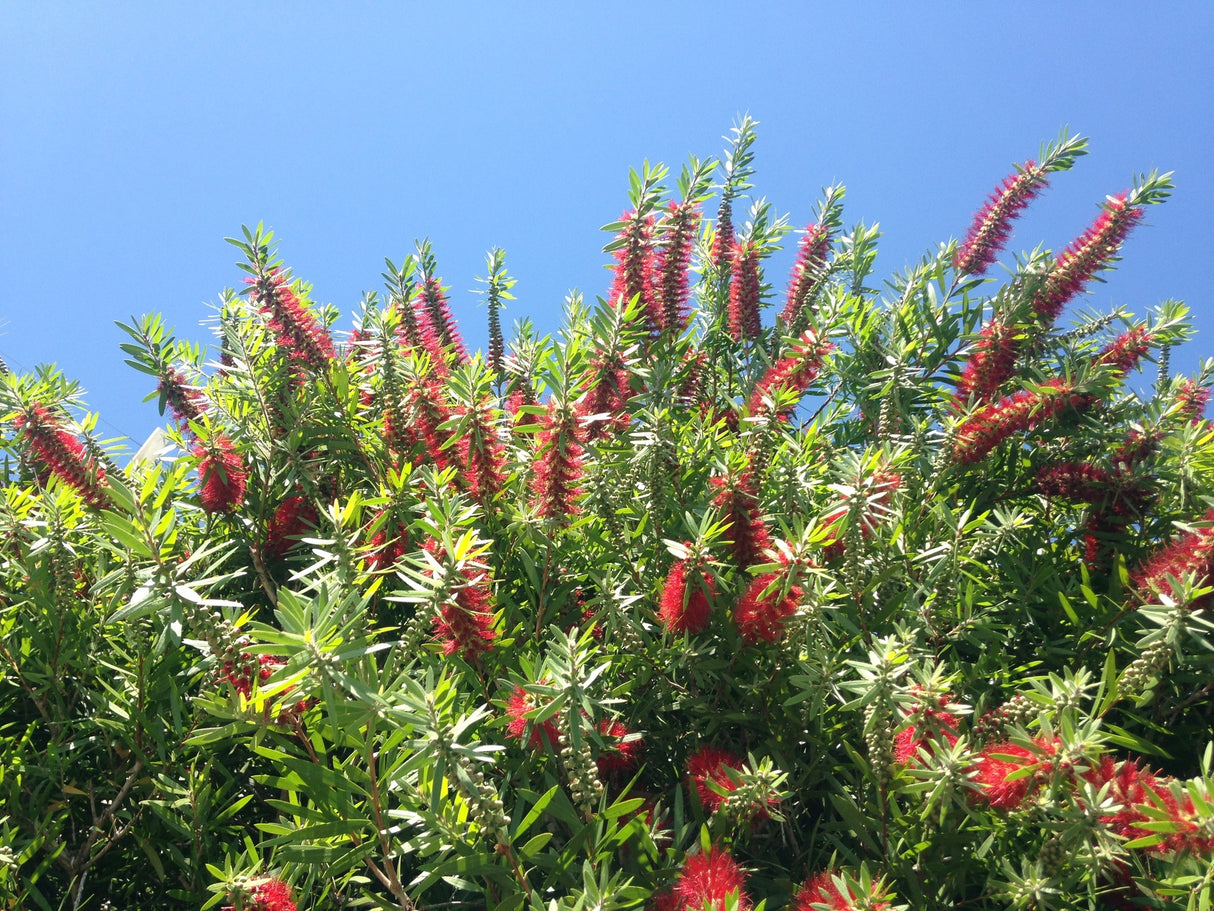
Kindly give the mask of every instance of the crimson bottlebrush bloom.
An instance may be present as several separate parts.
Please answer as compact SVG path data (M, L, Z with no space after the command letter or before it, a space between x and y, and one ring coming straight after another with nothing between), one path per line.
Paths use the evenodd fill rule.
M1198 584L1214 582L1214 524L1187 533L1157 551L1130 576L1138 600L1145 602L1158 592L1175 596L1176 592L1170 579L1179 579L1191 573L1196 575ZM1207 595L1188 605L1190 610L1198 610L1210 605L1214 595ZM1204 515L1205 522L1214 523L1214 509Z
M584 429L586 440L595 440L607 435L611 430L622 431L630 425L631 417L626 410L631 396L631 377L620 355L600 352L592 359L584 386L586 391L577 405L577 415Z
M493 627L494 619L491 587L486 573L467 568L461 572L465 582L458 587L444 603L433 621L434 631L442 646L443 653L449 656L458 652L467 660L474 660L480 655L490 650L497 634Z
M110 503L106 489L105 470L88 453L84 444L68 431L48 409L40 404L33 404L15 418L14 424L21 431L30 450L45 469L66 485L77 491L89 506L102 509Z
M403 522L385 519L386 509L377 515L371 525L380 524L380 528L371 538L368 543L369 551L364 559L368 572L389 571L409 549L408 526Z
M648 327L651 332L657 332L662 328L663 312L656 299L653 286L654 272L654 236L655 221L652 216L641 217L636 211L625 212L621 219L625 224L618 237L622 244L614 254L617 261L614 273L614 279L609 299L618 308L627 307L634 297L638 297L645 314Z
M715 231L710 255L713 264L719 276L726 278L732 274L732 267L736 242L732 217L732 197L723 194L719 207Z
M1038 473L1036 484L1038 491L1044 496L1066 499L1071 501L1092 504L1101 502L1109 495L1111 478L1107 471L1088 463L1063 463L1042 468Z
M753 901L744 889L745 877L739 865L728 852L713 846L707 853L688 854L672 889L678 901L676 907L684 911L726 911L728 896L736 896L736 911L750 911L753 907Z
M775 643L783 634L787 619L794 615L804 592L797 586L790 586L785 594L782 590L782 574L768 573L755 578L734 611L734 621L744 641L752 645L762 642Z
M772 406L772 402L777 399L785 392L803 394L819 373L823 358L834 349L834 344L824 340L814 331L810 330L803 334L793 346L790 352L771 367L756 385L750 396L749 405L751 416L760 416L766 414ZM781 419L785 419L790 415L787 411L780 414Z
M575 412L552 401L544 422L544 428L538 435L537 451L532 487L535 505L539 515L543 518L562 522L578 511L575 500L579 492L577 483L581 476L583 449L579 439Z
M761 330L760 312L762 277L760 269L759 246L752 241L743 241L736 246L729 298L729 326L731 338L738 342L757 338Z
M851 503L858 499L860 503L858 513L859 531L863 540L870 537L881 519L889 514L888 504L894 492L900 488L902 479L899 473L880 469L861 479L853 493L844 499L846 504L836 509L823 518L822 524L828 534L834 537L824 545L824 555L827 560L834 560L846 555L845 536L841 533L843 521L852 515Z
M429 459L441 470L450 464L445 445L448 436L439 428L451 418L451 412L445 400L442 386L438 380L431 376L413 378L407 393L407 413L411 422L408 432L422 444L422 456Z
M187 384L181 372L175 368L167 366L159 378L157 390L164 398L179 425L184 429L191 422L200 419L206 407L206 401L201 391Z
M465 482L472 497L483 503L490 501L500 492L505 482L503 445L497 435L487 402L482 402L479 406L463 410L468 419L468 425L463 435L455 442Z
M740 757L726 750L711 746L704 746L689 758L687 766L688 785L696 791L702 805L708 813L715 812L724 802L726 797L712 788L708 782L729 793L737 789L737 784L729 775L726 769L738 771L744 767L745 761Z
M198 460L198 494L203 510L209 514L230 514L243 503L247 480L247 473L240 455L236 452L230 439L221 434L208 445L199 444L194 447L193 454Z
M1159 432L1155 430L1144 431L1132 430L1121 444L1113 451L1111 462L1123 470L1139 464L1149 459L1158 452L1161 436Z
M1193 379L1186 379L1181 384L1175 395L1174 400L1178 412L1181 418L1194 425L1200 424L1204 419L1204 415L1211 396L1211 388L1199 386Z
M450 309L446 294L439 278L429 278L418 288L415 309L422 345L430 353L433 366L444 373L449 360L453 359L457 363L467 362L468 356Z
M1107 367L1119 376L1124 376L1137 367L1140 360L1150 349L1152 337L1145 327L1138 326L1133 328L1122 334L1099 353L1095 361L1097 365Z
M962 421L957 430L953 456L956 463L969 464L981 461L997 446L1019 432L1034 428L1068 409L1083 410L1094 401L1092 396L1076 392L1073 386L1063 379L1057 378L1044 382L1040 391L1023 390L998 402L983 407Z
M295 543L297 538L305 533L314 525L318 518L316 510L312 503L302 495L294 495L287 498L280 503L269 520L263 553L268 559L280 560Z
M293 900L291 888L276 877L263 881L253 886L247 898L241 905L242 911L297 911L297 907ZM224 906L223 911L231 911L235 906Z
M1147 822L1150 818L1138 808L1142 805L1151 803L1151 795L1157 793L1162 784L1160 779L1131 760L1117 762L1113 757L1105 756L1091 768L1081 774L1081 778L1099 789L1109 786L1105 797L1119 805L1116 811L1100 816L1100 822L1124 839L1131 840L1149 834L1147 830L1138 827L1138 823Z
M1065 304L1082 291L1095 274L1111 265L1129 233L1145 216L1142 208L1128 203L1126 193L1110 199L1104 204L1102 213L1093 224L1058 256L1053 267L1034 298L1032 308L1043 323L1052 324L1057 318Z
M604 748L597 757L596 764L600 774L619 773L628 774L636 771L643 749L643 740L639 738L629 738L631 733L624 723L611 719L604 719L599 723L598 730L604 741Z
M530 725L530 736L526 738L528 746L534 750L543 750L545 747L555 749L560 743L558 727L551 718L539 723L531 722L524 716L538 707L534 701L534 696L520 685L516 685L507 702L507 714L510 719L506 732L508 737L522 742Z
M522 411L522 406L537 406L539 403L531 384L524 379L520 379L518 383L511 389L506 402L506 410L512 417L515 425L531 425L539 423L539 417L535 413Z
M824 908L830 911L855 911L861 907L870 911L885 911L893 906L885 894L876 892L864 897L844 893L835 882L833 872L828 870L817 874L802 885L794 897L790 906L791 911L820 911Z
M707 569L688 560L680 560L671 567L663 588L658 616L665 628L673 634L688 632L696 634L704 631L708 627L713 602L717 595L715 580Z
M821 282L832 239L828 224L815 224L807 227L790 277L786 303L781 315L782 320L791 331L800 320L806 306L812 299Z
M912 723L903 728L894 739L894 761L907 765L915 762L921 751L928 756L934 755L941 738L952 748L958 740L957 730L958 718L943 709L949 704L948 697L939 698L937 705L921 705L910 716Z
M766 525L763 520L752 472L747 470L738 474L711 478L710 485L719 490L713 500L713 506L727 523L730 547L736 567L742 569L761 562L764 551L771 546L771 539Z
M279 347L285 349L294 362L317 372L326 371L328 362L334 359L335 351L331 338L316 316L306 308L283 273L277 269L265 277L246 279L247 283L254 284L253 299L268 319L267 325L277 338Z
M1164 781L1153 781L1150 791L1153 798L1145 802L1167 813L1165 821L1172 824L1173 830L1167 833L1162 841L1150 847L1151 852L1165 855L1180 854L1190 854L1202 857L1214 856L1214 837L1211 833L1208 809L1205 814L1198 812L1193 797L1184 789L1180 788L1180 796ZM1152 833L1141 831L1139 837Z
M1031 159L1005 179L990 196L984 205L976 214L964 242L958 247L954 259L954 266L960 274L981 275L995 261L1011 234L1011 224L1023 210L1048 184L1047 172Z
M1018 809L1030 794L1050 778L1059 746L1058 740L1034 739L1032 748L1009 742L999 743L986 747L979 755L972 779L978 789L978 794L993 807L1004 810ZM1011 773L1030 768L1034 774L1007 780Z
M656 280L655 293L661 310L663 330L673 335L682 332L686 327L688 314L687 305L689 294L689 269L693 244L700 221L699 207L691 202L672 202L663 223L665 233L655 259L653 270Z
M1020 330L997 319L989 322L983 327L969 354L956 388L955 405L962 405L971 400L986 401L993 399L1002 385L1013 375L1020 341Z

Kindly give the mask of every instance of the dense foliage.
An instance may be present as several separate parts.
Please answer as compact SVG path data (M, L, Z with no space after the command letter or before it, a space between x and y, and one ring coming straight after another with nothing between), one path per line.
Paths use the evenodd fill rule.
M540 336L525 319L504 339L500 312L513 284L499 250L487 260L488 354L466 352L428 244L386 270L386 292L366 295L348 335L284 266L260 226L237 240L247 284L221 298L212 349L176 339L157 316L130 320L126 350L175 422L121 468L80 407L77 387L52 368L3 378L5 484L0 529L0 893L9 907L472 908L934 908L1208 907L1214 878L1213 713L1210 609L1214 582L1214 432L1203 416L1214 364L1195 377L1171 377L1167 353L1190 335L1183 304L1076 318L1074 305L1171 183L1152 173L1102 204L1096 221L1059 255L1035 250L992 279L1017 214L1087 149L1066 133L997 187L963 241L946 243L879 289L871 273L879 232L843 224L843 187L827 188L779 299L766 272L789 227L763 200L749 206L755 124L742 121L721 161L690 160L669 198L662 166L633 173L629 209L609 230L616 282L594 306L571 296L558 336Z

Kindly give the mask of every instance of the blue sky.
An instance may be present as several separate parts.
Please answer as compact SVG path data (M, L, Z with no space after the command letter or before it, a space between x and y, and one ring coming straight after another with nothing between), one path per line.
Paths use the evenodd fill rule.
M430 236L466 340L475 348L485 344L484 313L473 290L490 246L502 246L518 283L506 320L530 314L541 328L555 329L565 294L575 286L592 298L610 285L600 228L627 206L627 172L647 158L678 168L688 155L715 156L739 113L759 120L756 189L800 227L809 221L821 187L839 180L848 186L845 223L880 221L884 236L876 272L887 277L948 237L963 235L973 211L1004 175L1067 125L1091 138L1090 154L1055 182L1021 222L1011 247L1060 249L1094 218L1098 202L1152 168L1175 171L1176 193L1129 239L1120 268L1083 303L1099 310L1121 305L1139 313L1169 297L1185 300L1197 314L1200 335L1172 364L1186 372L1214 351L1209 271L1214 260L1214 64L1214 3L1059 3L442 3L38 4L8 0L0 10L0 353L16 371L52 361L85 386L103 436L145 437L157 421L148 378L125 367L115 320L160 311L181 337L206 341L207 303L242 279L226 237L259 220L275 231L284 261L348 319L364 291L378 289L385 255L399 261L419 237ZM780 289L788 266L778 262L769 276Z

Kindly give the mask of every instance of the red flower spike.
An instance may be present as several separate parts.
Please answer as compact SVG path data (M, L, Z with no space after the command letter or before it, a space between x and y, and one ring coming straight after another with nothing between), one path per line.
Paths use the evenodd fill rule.
M1092 396L1075 392L1074 387L1061 378L1044 382L1042 391L1023 390L996 403L985 406L967 418L959 425L954 446L954 461L963 464L971 464L981 461L997 446L1019 432L1035 428L1068 409L1084 410L1095 400Z
M1147 822L1150 818L1138 808L1142 805L1151 803L1151 795L1160 789L1162 782L1154 775L1143 769L1134 761L1119 762L1106 755L1096 764L1081 775L1082 779L1090 783L1098 790L1108 785L1107 798L1120 805L1116 811L1100 817L1100 822L1124 839L1131 840L1148 834L1147 830L1138 828L1137 824Z
M1047 325L1054 322L1067 302L1081 292L1096 273L1110 266L1129 233L1145 217L1142 208L1128 204L1125 192L1105 203L1101 214L1093 224L1058 256L1052 269L1034 299L1032 306L1039 319Z
M700 221L700 211L694 203L672 201L664 223L665 233L654 263L653 270L657 280L655 291L662 314L662 329L673 335L680 333L686 328L688 315L689 275L692 247Z
M993 264L1010 236L1012 222L1023 210L1048 184L1046 171L1030 160L1003 181L990 196L984 205L976 214L964 242L958 247L954 259L954 266L960 274L981 275Z
M276 509L268 524L263 554L270 560L281 560L292 546L296 543L296 539L307 532L310 527L314 525L318 518L315 507L303 495L293 495L282 501Z
M761 330L760 311L762 278L759 263L759 247L753 242L742 242L736 246L729 300L729 321L731 337L737 342L758 338Z
M1202 422L1211 396L1211 389L1207 387L1200 387L1193 379L1186 379L1181 383L1174 400L1180 417L1193 425L1197 425Z
M297 907L293 900L291 889L288 885L276 878L262 881L253 887L246 902L242 906L245 911L297 911ZM235 906L224 906L223 911L230 911Z
M1156 551L1131 576L1131 582L1138 600L1145 603L1158 591L1172 595L1176 594L1169 579L1182 577L1191 573L1196 574L1198 584L1214 582L1214 524L1212 524L1183 535L1177 540ZM1214 595L1208 595L1189 604L1188 608L1195 611L1209 606L1214 599ZM1214 523L1214 510L1210 509L1203 518L1207 522Z
M1036 790L1050 775L1060 742L1038 739L1033 741L1036 749L1032 749L1009 742L999 743L986 747L979 755L973 779L980 793L992 807L1003 810L1015 810L1023 804L1031 792ZM1034 774L1008 781L1008 775L1024 769L1033 769Z
M1098 467L1087 463L1064 463L1042 468L1037 475L1037 489L1043 496L1090 504L1102 502L1109 494L1111 481L1109 473Z
M624 244L614 253L617 261L614 280L609 299L618 308L626 308L633 298L638 296L645 313L648 327L651 332L660 331L663 325L663 313L655 298L653 285L654 267L653 237L655 222L653 216L641 217L634 211L625 213L620 220L626 223L619 236Z
M983 327L969 355L956 388L955 404L959 406L973 400L981 402L993 399L1002 385L1013 375L1020 341L1017 329L998 320L992 320Z
M790 330L799 322L807 304L813 297L823 277L823 271L833 238L827 225L815 224L807 227L801 242L797 259L794 264L790 278L786 303L780 318Z
M829 561L843 557L846 552L846 543L840 527L844 519L850 515L853 497L861 500L858 519L861 538L868 539L876 528L880 519L888 513L887 505L893 494L901 485L901 475L897 472L878 470L861 480L855 492L845 499L846 503L823 518L822 525L828 534L833 534L833 538L824 546L824 558Z
M471 661L491 649L497 634L493 627L494 621L491 590L486 575L467 568L463 573L467 583L454 592L453 598L444 603L433 622L435 635L441 641L443 654L450 656L458 652L467 660Z
M665 628L672 634L687 632L698 634L707 628L711 616L712 602L716 597L716 587L714 577L702 567L690 564L688 560L680 560L670 568L662 593L658 616Z
M729 895L737 895L736 906L737 911L750 911L753 907L753 901L744 889L745 877L740 867L729 853L714 846L708 852L688 855L684 862L679 876L674 884L673 891L679 903L676 907L685 911L725 911Z
M276 271L260 279L251 278L246 281L256 287L250 298L259 305L262 313L268 318L268 326L278 339L279 347L285 349L292 361L319 373L327 369L328 362L334 359L335 352L331 338L315 315L305 307L282 272Z
M188 385L180 371L172 367L167 367L159 379L157 389L163 396L179 426L184 430L190 422L199 420L205 410L206 400L201 391Z
M581 476L583 448L578 438L576 418L571 409L559 407L556 403L550 403L543 430L538 434L537 452L532 487L535 505L541 518L563 522L578 511L575 500L579 492L577 483Z
M102 508L110 504L106 490L105 469L89 456L85 447L74 435L61 425L56 417L41 404L34 404L15 418L14 424L22 433L29 448L46 469L66 485L77 491L88 505L95 508Z
M507 736L518 741L523 741L530 724L531 732L526 742L532 750L541 751L546 748L555 750L559 744L559 732L555 722L551 719L538 723L529 722L524 715L537 708L533 696L520 685L516 686L507 702L507 714L510 720L506 730Z
M584 386L586 391L576 407L577 417L584 428L587 441L605 437L609 432L626 430L632 420L627 411L628 402L631 397L631 377L619 355L600 352L592 359Z
M610 719L603 719L599 724L599 733L603 738L605 747L595 761L601 775L605 775L613 773L630 774L637 769L643 749L643 740L639 738L627 739L631 733L623 723Z
M725 802L725 796L718 793L709 786L709 781L726 791L735 791L738 785L729 776L725 769L741 770L744 765L744 760L729 751L711 746L704 746L689 758L687 768L688 784L695 789L702 805L708 813L714 812Z
M456 443L464 480L472 497L483 504L493 500L501 490L505 482L504 473L505 458L501 441L498 437L487 402L482 402L478 407L463 409L469 424L467 431Z
M732 199L725 195L720 202L711 253L711 258L719 276L726 277L731 276L736 242L732 218Z
M1143 327L1134 327L1121 335L1101 351L1096 358L1096 364L1108 368L1120 378L1136 368L1140 360L1150 349L1153 336Z
M766 414L770 406L767 400L774 397L782 390L803 394L819 373L823 358L835 348L833 344L820 338L816 332L810 330L803 334L788 354L772 366L756 385L749 399L750 412L752 416L761 416ZM787 419L791 413L787 412L778 415L782 419Z
M762 516L752 473L748 470L735 477L713 477L709 483L720 490L713 499L713 506L729 524L730 547L735 565L741 570L762 561L763 552L772 545L770 536Z
M871 894L861 902L861 897L843 893L834 881L833 871L828 870L817 874L802 885L794 897L789 907L793 911L820 911L824 908L830 911L854 911L862 907L871 911L885 911L893 906L884 894Z
M454 319L451 314L448 300L439 278L430 278L418 288L415 309L422 345L429 352L433 366L442 374L446 373L448 362L453 358L455 363L464 363L469 359Z
M934 755L941 738L952 748L958 740L957 729L958 721L956 717L943 709L950 703L945 696L939 700L937 706L921 705L911 715L912 723L903 728L895 737L894 758L896 762L909 765L915 763L920 752L930 756Z
M754 579L734 612L735 623L744 641L751 645L756 645L761 642L774 643L783 635L787 619L794 615L803 593L799 587L791 586L786 594L782 594L780 584L781 575L772 573L759 576ZM776 587L769 593L763 594L773 583Z
M247 473L240 455L234 450L231 439L221 434L208 446L200 443L194 447L193 454L198 460L198 494L203 510L209 514L227 514L234 511L243 503L247 481Z

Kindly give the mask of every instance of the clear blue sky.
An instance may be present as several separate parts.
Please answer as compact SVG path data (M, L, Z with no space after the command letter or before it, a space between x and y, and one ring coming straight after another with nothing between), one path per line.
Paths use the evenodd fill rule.
M379 289L384 256L400 260L418 237L430 236L465 337L474 348L485 344L484 312L472 294L488 247L502 245L518 285L507 319L530 314L542 328L555 329L567 290L601 295L609 285L599 228L626 208L627 172L646 158L678 168L688 154L715 156L738 113L760 120L756 189L803 227L824 184L847 184L846 223L880 221L884 234L877 274L897 272L944 238L963 235L973 211L1015 162L1031 157L1065 125L1092 138L1090 154L1055 183L1021 223L1011 246L1061 248L1094 218L1097 203L1148 169L1175 170L1176 195L1130 238L1122 265L1084 304L1103 310L1120 304L1138 312L1172 296L1195 309L1202 334L1172 362L1186 372L1214 351L1210 272L1214 259L1214 3L686 3L31 3L6 0L0 11L0 352L16 371L51 361L84 384L104 435L144 438L157 421L148 378L125 367L115 320L157 310L185 337L207 341L205 303L240 281L235 250L221 239L261 220L276 232L285 262L348 318L365 290ZM786 265L770 276L781 288Z

